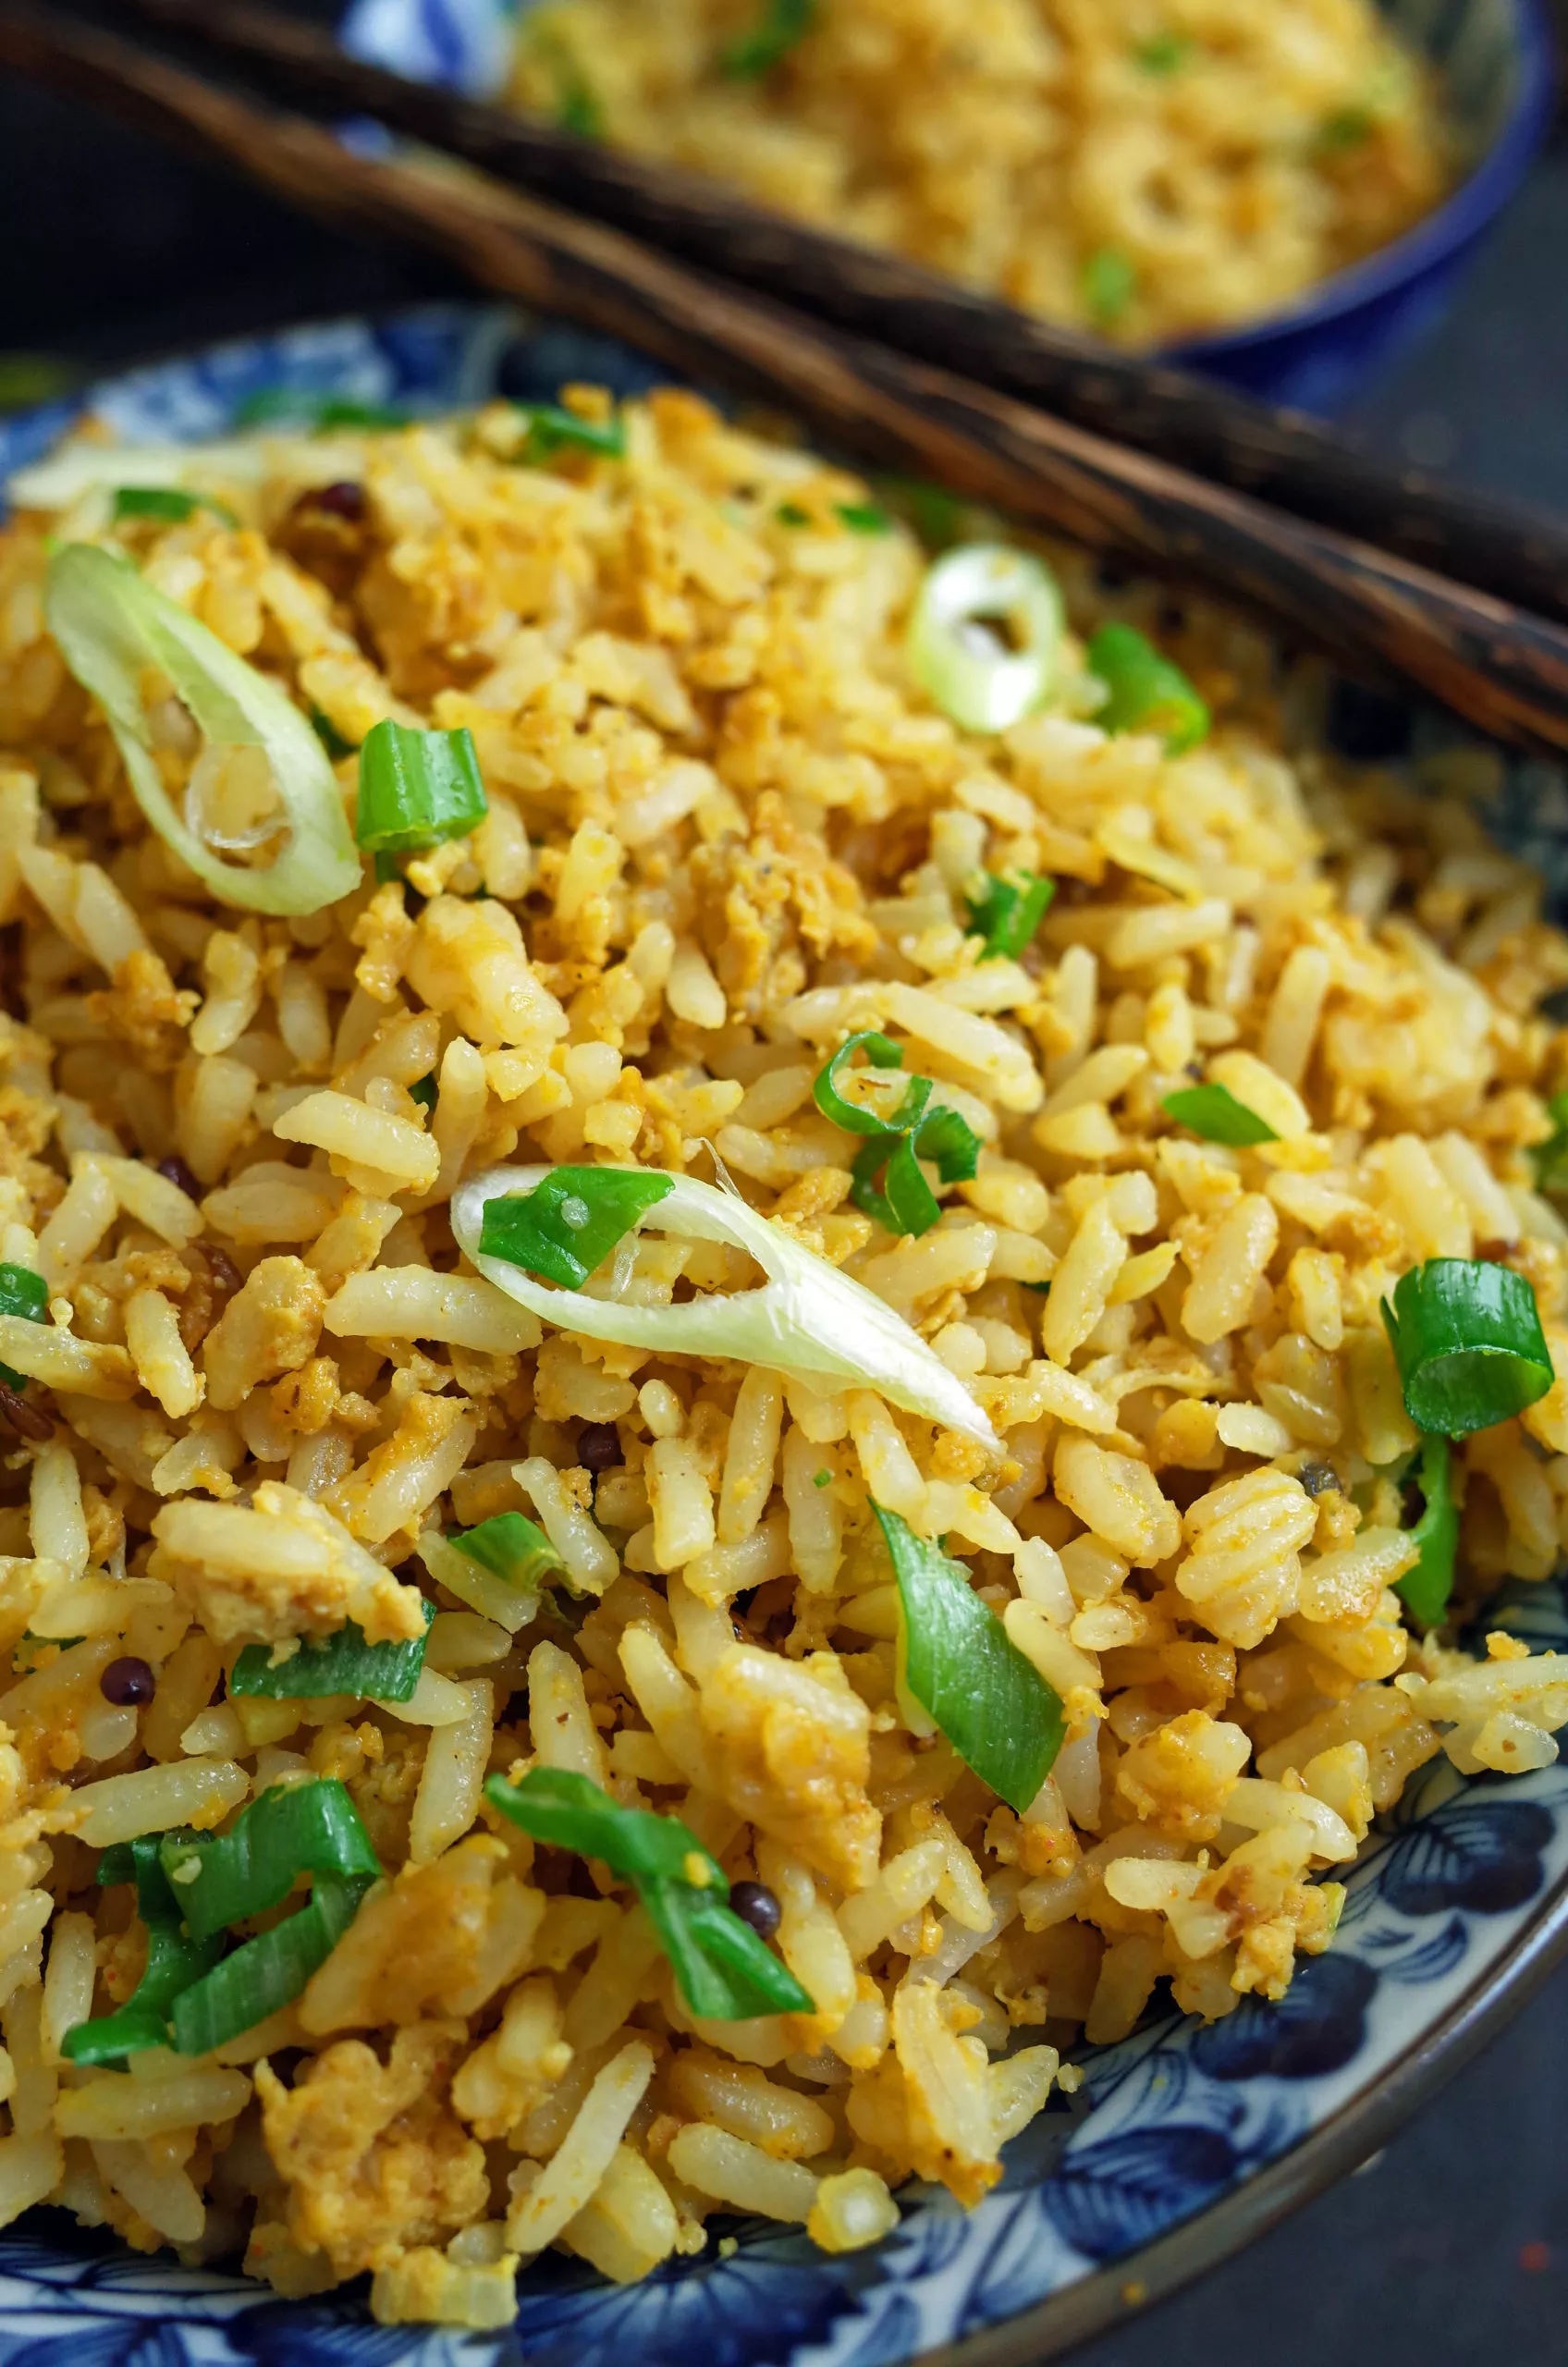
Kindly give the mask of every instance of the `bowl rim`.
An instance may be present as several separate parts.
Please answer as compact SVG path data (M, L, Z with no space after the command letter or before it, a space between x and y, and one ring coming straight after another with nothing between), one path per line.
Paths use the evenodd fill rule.
M1543 0L1505 0L1513 17L1518 80L1513 105L1489 147L1442 203L1396 239L1308 288L1297 300L1253 321L1155 349L1152 358L1175 366L1203 369L1325 328L1411 285L1476 239L1520 189L1546 137L1556 104L1557 44Z
M1364 2165L1505 2030L1568 1956L1568 1873L1566 1869L1506 1949L1366 2087L1272 2163L1155 2240L963 2340L912 2355L904 2367L1028 2367L1061 2357L1168 2300Z

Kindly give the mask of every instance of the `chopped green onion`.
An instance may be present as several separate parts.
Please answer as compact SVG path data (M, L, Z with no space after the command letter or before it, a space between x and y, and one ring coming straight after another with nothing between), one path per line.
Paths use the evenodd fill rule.
M730 79L756 80L765 78L796 47L811 28L816 14L816 0L766 0L761 21L750 31L727 46L719 56L720 70Z
M407 408L283 386L260 389L241 400L232 411L232 423L240 427L276 423L317 432L337 428L390 431L409 425L411 416Z
M171 2011L176 2049L188 2055L204 2054L251 2029L297 1998L353 1921L369 1883L317 1875L310 1901L278 1925L239 1947L177 1996Z
M453 1532L447 1542L520 1593L537 1593L543 1578L552 1572L564 1572L566 1564L544 1530L521 1513L511 1512L494 1516L465 1532Z
M1156 77L1163 77L1178 70L1192 54L1194 44L1190 38L1167 31L1143 43L1134 51L1135 61L1145 72Z
M851 1196L855 1206L895 1234L919 1236L931 1229L939 1219L940 1208L920 1168L922 1159L936 1164L944 1184L972 1179L977 1171L979 1140L958 1111L941 1105L928 1111L912 1132L902 1134L890 1150L886 1140L870 1141L853 1161Z
M1062 1745L1066 1726L1060 1699L1010 1638L1001 1622L974 1591L965 1567L914 1533L901 1516L872 1502L891 1558L900 1603L900 1674L909 1692L983 1782L1021 1815L1032 1805Z
M835 503L834 508L835 515L851 532L870 535L881 535L890 532L892 521L887 510L876 503Z
M811 525L811 513L800 505L792 502L786 502L779 505L776 512L778 521L792 528L802 528Z
M78 2025L67 2033L61 2044L66 2060L85 2067L118 2061L132 2054L169 2044L171 2014L179 1993L214 1968L222 1953L222 1938L193 1939L183 1932L181 1910L160 1866L158 1837L147 1836L105 1851L98 1870L98 1883L104 1886L134 1880L138 1894L138 1911L147 1932L147 1957L142 1976L130 1998L116 2011Z
M115 490L113 518L116 524L128 520L147 519L172 523L184 522L200 508L205 508L228 525L238 527L240 522L236 512L228 505L211 496L171 487L121 485Z
M862 1049L867 1053L872 1071L895 1072L902 1069L903 1049L876 1030L863 1030L851 1035L816 1077L812 1090L820 1112L843 1130L880 1140L905 1134L924 1116L934 1088L931 1079L912 1076L896 1110L886 1118L866 1102L847 1100L839 1081L847 1073L864 1076L868 1072L851 1069L853 1053Z
M438 1097L438 1091L436 1079L433 1072L409 1087L410 1098L428 1112L435 1110Z
M572 1292L579 1290L646 1211L668 1196L671 1179L661 1173L603 1168L559 1167L524 1197L492 1200L485 1208L479 1246L486 1256L506 1260Z
M1548 1102L1548 1110L1554 1130L1550 1137L1532 1148L1530 1155L1534 1167L1537 1189L1544 1193L1556 1194L1568 1193L1568 1092L1560 1092Z
M163 1836L159 1858L191 1936L202 1939L281 1904L302 1871L368 1884L379 1877L381 1867L346 1786L335 1777L267 1788L243 1810L227 1834L216 1838L181 1832Z
M319 706L312 705L309 714L309 720L329 758L336 763L355 753L355 743L346 739Z
M1454 1439L1494 1426L1525 1409L1550 1391L1555 1376L1532 1286L1508 1266L1487 1261L1438 1257L1404 1273L1381 1310L1398 1365L1407 1413L1419 1429Z
M602 421L587 419L557 405L543 403L514 406L527 425L523 454L531 462L541 463L564 449L580 449L606 458L623 459L626 448L624 425L617 416Z
M1130 257L1117 248L1104 247L1091 252L1083 263L1080 284L1084 301L1093 320L1101 327L1113 327L1125 314L1138 295L1138 271Z
M907 640L907 656L914 679L937 706L963 730L988 734L1007 730L1044 702L1054 681L1064 621L1063 600L1054 577L1037 558L1002 545L974 544L949 550L928 569L914 607Z
M423 1666L427 1637L369 1645L357 1623L349 1620L339 1631L320 1640L303 1640L286 1657L275 1660L273 1648L262 1643L249 1645L240 1652L227 1681L228 1695L281 1699L312 1699L338 1695L375 1701L406 1702L413 1697ZM435 1614L434 1605L425 1603L426 1629Z
M985 938L982 959L1017 958L1033 940L1057 889L1052 878L1020 870L1002 875L986 874L968 901L970 931Z
M705 2019L739 2019L782 2012L812 2013L815 2003L786 1966L728 1905L729 1883L716 1861L680 1819L620 1807L582 1774L535 1768L515 1784L493 1775L484 1786L492 1806L537 1840L601 1860L632 1887L673 1966L681 1994L693 2015Z
M1316 144L1318 153L1330 157L1351 153L1364 146L1371 137L1376 126L1376 117L1368 107L1363 104L1353 104L1330 113L1319 126Z
M1409 1533L1420 1549L1420 1561L1396 1583L1396 1588L1414 1617L1426 1628L1440 1625L1446 1613L1453 1584L1459 1524L1451 1485L1451 1447L1447 1437L1429 1435L1423 1440L1418 1482L1424 1500L1424 1511Z
M462 1181L451 1202L451 1223L458 1245L481 1273L515 1302L572 1333L670 1355L717 1357L877 1391L891 1404L972 1437L993 1453L1000 1445L990 1424L962 1382L894 1310L752 1208L741 1196L683 1175L664 1177L668 1194L648 1213L655 1230L680 1238L717 1243L746 1252L767 1278L762 1286L696 1295L682 1303L655 1306L580 1293L569 1302L508 1257L485 1255L481 1235L491 1204L531 1195L555 1170L533 1166L494 1168ZM648 1171L596 1169L592 1174L631 1173L645 1186Z
M0 1315L12 1316L41 1323L45 1320L49 1293L43 1278L32 1269L9 1262L0 1263ZM13 1391L22 1391L28 1384L25 1377L0 1362L0 1377Z
M831 1484L832 1473L824 1467L814 1474L814 1486L819 1490L824 1489Z
M1279 1139L1275 1130L1221 1085L1212 1082L1177 1090L1163 1098L1161 1107L1169 1117L1203 1139L1236 1147L1253 1147Z
M1105 684L1109 696L1094 718L1108 733L1149 732L1164 738L1168 754L1180 754L1198 744L1207 734L1211 720L1208 707L1182 670L1163 656L1140 632L1125 623L1113 622L1101 627L1091 639L1087 652L1089 669Z
M485 816L487 806L472 735L467 729L437 730L406 727L388 717L374 726L361 747L356 835L358 845L379 855L426 848L469 835Z
M49 562L45 591L45 619L72 675L99 703L113 731L134 793L148 823L222 901L263 913L296 916L319 911L357 889L361 879L335 774L311 725L279 685L245 662L179 605L153 588L124 558L89 545L68 544ZM142 680L150 669L165 676L214 754L260 750L265 758L288 840L268 868L227 862L177 811L162 777L142 698Z

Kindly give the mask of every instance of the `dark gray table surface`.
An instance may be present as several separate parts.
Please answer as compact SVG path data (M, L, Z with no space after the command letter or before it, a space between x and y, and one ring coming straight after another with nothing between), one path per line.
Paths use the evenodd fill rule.
M1378 2159L1180 2297L1087 2347L1083 2367L1386 2367L1390 2361L1436 2367L1537 2367L1568 2360L1568 2189L1562 2133L1568 2122L1567 1966L1501 2041L1415 2119ZM94 367L119 364L257 326L454 292L438 274L368 253L293 219L258 195L14 83L0 90L0 350L51 350ZM1548 157L1478 264L1449 320L1363 393L1350 423L1383 449L1568 515L1568 151Z

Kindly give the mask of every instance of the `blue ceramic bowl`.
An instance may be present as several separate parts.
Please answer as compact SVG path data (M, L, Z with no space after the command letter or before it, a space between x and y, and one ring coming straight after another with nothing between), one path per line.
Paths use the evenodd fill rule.
M1470 170L1449 200L1401 239L1307 291L1299 301L1252 325L1172 349L1168 357L1266 400L1326 414L1342 407L1363 380L1439 316L1480 239L1520 185L1545 136L1555 103L1554 51L1542 0L1379 0L1407 43L1439 68L1446 104ZM392 70L483 96L503 81L518 18L534 0L352 0L342 27L345 45Z
M169 2256L139 2257L55 2211L39 2212L0 2235L0 2367L1014 2367L1046 2359L1184 2282L1366 2156L1523 2002L1568 1944L1568 1764L1512 1780L1462 1780L1439 1759L1412 1786L1349 1874L1346 1909L1330 1952L1303 1963L1282 2006L1249 2001L1208 2029L1163 2010L1120 2046L1083 2051L1084 2088L1050 2107L1008 2151L1005 2182L967 2216L939 2189L904 2188L899 2229L873 2251L834 2259L770 2223L732 2221L733 2254L709 2250L627 2289L606 2284L581 2263L546 2253L522 2279L516 2332L495 2336L373 2324L359 2289L288 2303L227 2269L186 2269ZM323 324L145 370L92 390L91 406L127 439L146 442L221 435L245 399L278 385L430 410L476 403L497 390L518 399L553 398L564 379L594 379L631 392L661 374L628 350L494 308L448 306L382 322ZM1568 882L1568 783L1556 767L1503 767L1486 818L1496 836L1562 890ZM1438 719L1342 700L1336 735L1348 752L1392 759L1453 737ZM1568 1600L1556 1584L1513 1589L1487 1614L1540 1649L1568 1650ZM65 403L0 424L0 483L58 439L75 406Z

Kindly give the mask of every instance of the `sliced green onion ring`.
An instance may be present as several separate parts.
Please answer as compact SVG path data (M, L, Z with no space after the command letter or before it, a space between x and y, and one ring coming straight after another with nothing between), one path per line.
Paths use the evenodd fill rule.
M722 1357L879 1391L890 1403L973 1437L993 1453L1000 1450L996 1433L963 1385L893 1309L750 1208L742 1198L685 1176L669 1176L669 1192L649 1212L657 1229L678 1237L723 1244L751 1255L767 1277L765 1286L651 1308L580 1292L567 1299L507 1259L484 1253L481 1238L485 1209L492 1201L530 1194L553 1169L496 1167L462 1182L452 1199L451 1224L459 1245L482 1274L517 1302L564 1331L661 1353Z
M897 1108L885 1117L867 1102L847 1098L839 1081L847 1074L864 1075L865 1072L853 1070L853 1056L858 1049L866 1052L869 1069L893 1073L902 1069L904 1049L877 1030L863 1030L851 1035L820 1072L813 1086L814 1098L821 1113L843 1130L882 1141L905 1134L924 1116L934 1088L931 1079L912 1076Z
M241 1650L227 1680L228 1695L278 1699L312 1699L340 1695L366 1700L405 1702L413 1697L424 1663L426 1637L370 1645L356 1623L349 1621L335 1634L321 1639L305 1639L288 1655L275 1662L272 1647L257 1642ZM425 1603L426 1630L435 1614L434 1605Z
M963 730L978 733L1004 732L1044 702L1054 683L1064 623L1063 600L1055 578L1041 561L1026 553L1002 545L971 544L950 550L929 567L916 601L907 637L907 657L915 681L939 708Z
M521 1514L514 1511L496 1515L464 1532L454 1532L447 1540L452 1547L521 1593L536 1592L546 1575L565 1571L566 1564L544 1530Z
M50 559L45 588L46 621L73 676L100 704L118 746L133 791L149 824L223 902L263 913L294 916L318 911L356 889L362 878L333 769L310 723L280 687L231 652L217 636L153 586L122 557L89 545L68 544ZM219 750L262 750L288 837L269 868L226 863L177 812L156 763L140 684L148 668L164 673L210 745Z
M603 458L622 459L626 450L625 426L617 415L602 421L584 418L557 404L538 403L514 406L525 424L524 457L538 464L567 449L582 450Z
M1099 629L1087 646L1088 669L1104 683L1109 695L1094 718L1108 732L1145 731L1163 738L1169 755L1181 754L1205 740L1211 723L1209 709L1186 674L1135 629L1122 622L1110 622Z
M1424 1498L1424 1510L1409 1533L1419 1548L1420 1561L1396 1583L1396 1589L1415 1619L1426 1628L1436 1627L1445 1619L1453 1584L1460 1524L1452 1490L1450 1441L1442 1436L1427 1436L1423 1441L1417 1483Z
M221 1935L197 1941L183 1932L181 1911L160 1864L158 1837L152 1834L105 1852L98 1869L98 1883L104 1887L125 1881L136 1882L139 1913L147 1932L147 1957L142 1976L130 1998L115 2011L78 2025L64 2035L61 2051L67 2060L84 2067L117 2062L133 2054L169 2044L172 2011L180 1993L214 1968L222 1954Z
M484 1787L490 1805L536 1839L605 1862L613 1873L631 1883L670 1961L687 2006L701 2018L739 2019L782 2012L812 2013L815 2003L785 1964L729 1907L729 1883L717 1864L680 1819L619 1807L584 1775L536 1767L516 1784L493 1775Z
M240 524L237 514L229 506L213 496L175 487L129 485L117 486L114 496L113 522L142 519L173 523L186 521L200 508L204 508L233 528Z
M1203 1139L1236 1147L1247 1147L1280 1139L1276 1132L1266 1121L1237 1098L1221 1084L1212 1082L1177 1090L1164 1098L1161 1106L1168 1117Z
M1036 1797L1065 1739L1065 1721L1060 1699L1011 1639L1002 1624L974 1591L965 1567L917 1535L899 1515L872 1502L891 1558L900 1604L900 1672L909 1692L983 1782L1022 1816Z
M355 838L359 845L379 856L430 847L470 834L486 816L487 804L473 742L468 729L436 730L401 725L386 717L373 728L361 747Z
M931 1229L940 1217L940 1207L921 1169L922 1159L937 1165L940 1180L945 1184L972 1179L977 1171L979 1140L957 1110L940 1105L930 1110L911 1132L903 1134L890 1149L885 1140L869 1142L853 1162L851 1197L855 1205L894 1234L919 1236Z
M1056 892L1056 882L1050 877L1018 870L1003 875L983 874L967 900L970 932L985 938L982 959L1018 958L1033 940Z
M611 1169L561 1167L550 1171L533 1191L518 1198L491 1200L484 1212L479 1246L485 1254L521 1268L569 1291L578 1292L643 1216L669 1194L670 1180L662 1173Z
M800 43L815 21L817 0L766 0L760 20L753 29L732 42L720 53L720 70L731 80L756 80L764 79Z
M1547 1393L1555 1378L1533 1287L1510 1267L1489 1261L1438 1258L1404 1273L1381 1309L1400 1372L1406 1411L1420 1430L1457 1439L1509 1419Z
M191 1936L202 1939L283 1902L302 1871L368 1884L381 1875L380 1864L346 1786L334 1777L264 1790L239 1817L228 1834L217 1838L176 1833L163 1837L159 1859Z
M242 1944L176 1997L171 2012L176 2049L186 2055L204 2054L251 2029L297 1998L354 1919L369 1883L317 1875L309 1903L269 1931Z
M32 1269L8 1261L0 1264L0 1314L20 1318L39 1323L45 1321L49 1293L43 1276ZM14 1391L26 1390L26 1378L0 1362L0 1379Z

